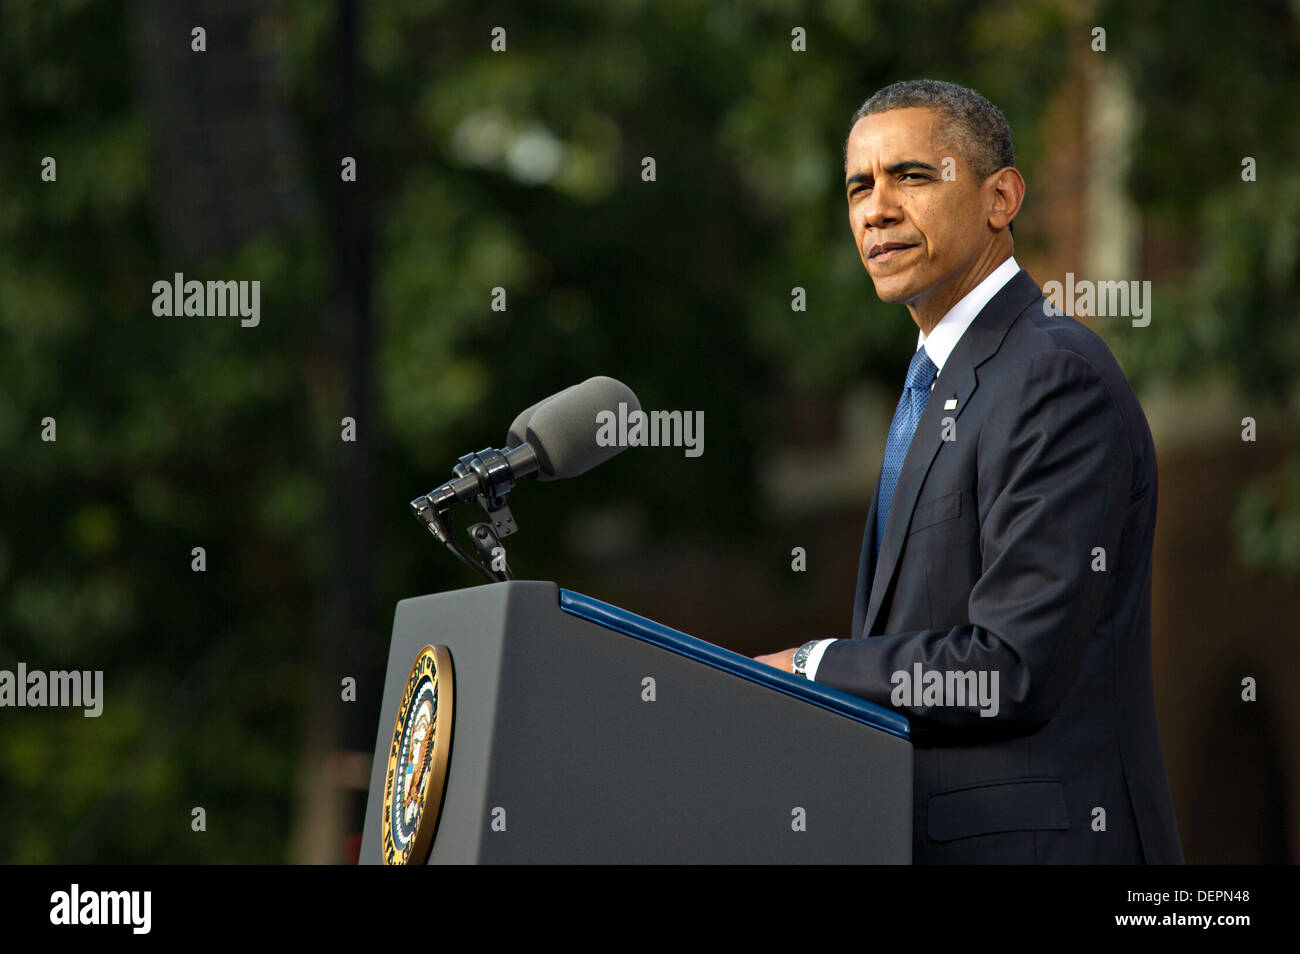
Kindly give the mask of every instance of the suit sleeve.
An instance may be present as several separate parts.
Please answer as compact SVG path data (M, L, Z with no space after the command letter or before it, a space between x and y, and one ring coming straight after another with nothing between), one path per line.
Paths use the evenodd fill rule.
M1032 732L1052 717L1076 677L1089 640L1094 638L1126 517L1133 465L1125 424L1102 377L1085 358L1073 352L1051 351L1038 354L1007 381L977 433L977 500L981 560L980 575L970 593L966 625L835 641L824 650L816 680L895 710L910 718L918 742L958 742L989 736L1014 736ZM923 673L984 672L989 686L997 679L997 714L981 715L993 708L970 698L965 705L918 705L895 673L913 674L919 662ZM1104 549L1105 570L1095 569L1097 546ZM926 559L905 550L901 559Z

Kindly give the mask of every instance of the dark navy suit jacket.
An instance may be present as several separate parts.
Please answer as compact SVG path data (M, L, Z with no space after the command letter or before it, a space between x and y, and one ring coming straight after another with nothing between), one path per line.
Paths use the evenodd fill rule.
M827 646L815 680L901 711L914 725L914 862L918 863L1180 863L1183 859L1156 721L1150 643L1150 594L1157 491L1156 457L1144 413L1110 350L1094 332L1070 317L1045 315L1040 287L1022 269L991 299L961 336L938 377L905 459L878 555L875 551L876 502L867 518L851 635ZM977 699L964 705L892 705L896 672L913 673L916 662L926 671L998 673L999 709L996 717L981 717Z

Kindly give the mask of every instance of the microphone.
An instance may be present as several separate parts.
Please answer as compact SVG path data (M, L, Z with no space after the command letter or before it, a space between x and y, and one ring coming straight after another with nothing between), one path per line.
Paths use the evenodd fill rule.
M508 430L506 448L488 448L462 457L453 469L454 478L410 504L416 518L462 562L491 581L513 579L499 541L517 529L506 500L519 478L535 475L542 481L578 476L626 449L616 444L603 445L597 440L599 416L603 413L617 415L619 406L640 412L640 403L630 388L613 378L598 375L549 397L520 412ZM482 522L469 528L474 545L484 559L491 558L491 569L472 559L453 537L449 510L455 503L478 499L490 518L491 526Z
M627 447L614 444L602 445L598 440L598 419L601 414L619 415L620 405L630 414L641 410L640 402L628 386L609 376L596 376L561 392L537 406L525 425L524 442L533 447L539 459L538 479L544 481L576 477L622 452Z
M597 417L602 411L617 415L620 403L629 411L640 410L640 402L628 386L608 376L595 376L542 400L521 412L508 429L506 448L489 448L462 457L453 470L456 477L410 504L419 517L427 507L441 513L457 503L482 497L489 512L505 505L505 497L520 478L535 475L542 481L576 477L620 453L626 447L600 444L597 440Z
M580 385L573 385L537 402L518 414L508 429L506 447L511 449L525 443L527 426L533 415L542 405L557 399L570 392Z

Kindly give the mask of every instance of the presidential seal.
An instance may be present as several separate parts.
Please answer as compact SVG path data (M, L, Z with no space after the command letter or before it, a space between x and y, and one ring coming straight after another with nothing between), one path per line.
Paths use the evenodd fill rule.
M385 864L424 864L427 860L439 818L450 753L454 697L454 680L450 653L446 647L426 645L416 658L399 705L387 767L382 826L382 853Z

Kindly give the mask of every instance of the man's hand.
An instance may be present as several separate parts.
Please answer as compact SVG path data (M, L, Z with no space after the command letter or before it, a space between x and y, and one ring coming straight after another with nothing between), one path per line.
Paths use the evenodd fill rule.
M753 657L757 661L793 674L793 660L797 647L775 653Z

